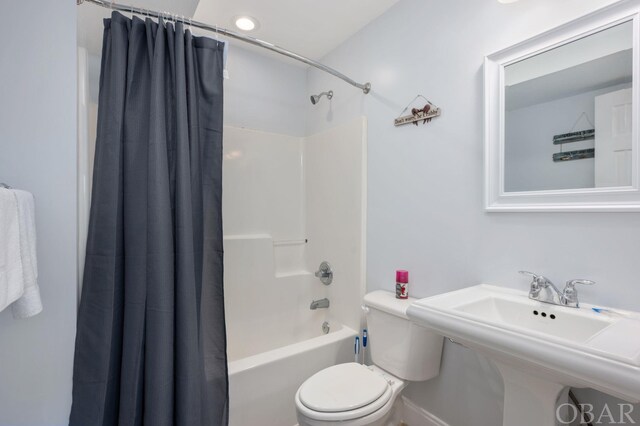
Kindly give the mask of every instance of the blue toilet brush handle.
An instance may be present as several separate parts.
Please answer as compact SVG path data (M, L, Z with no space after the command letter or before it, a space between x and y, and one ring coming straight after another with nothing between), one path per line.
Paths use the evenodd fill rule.
M363 329L362 346L363 347L362 352L362 364L365 364L365 359L366 349L368 341L367 329Z

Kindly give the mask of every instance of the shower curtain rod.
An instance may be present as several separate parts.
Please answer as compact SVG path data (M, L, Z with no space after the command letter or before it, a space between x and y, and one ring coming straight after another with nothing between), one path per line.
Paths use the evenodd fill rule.
M257 46L264 48L314 67L341 79L349 84L362 90L364 94L369 93L372 85L368 82L362 85L343 74L325 65L311 59L295 53L268 42L232 31L221 27L213 26L186 18L168 13L158 12L132 6L118 4L109 0L77 0L77 6L86 3L91 3L114 10L168 20L176 22L181 22L186 25L213 32Z

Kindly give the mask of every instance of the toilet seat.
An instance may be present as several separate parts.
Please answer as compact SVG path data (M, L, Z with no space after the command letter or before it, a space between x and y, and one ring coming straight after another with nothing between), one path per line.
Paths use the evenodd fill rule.
M346 421L369 415L380 409L392 398L393 390L389 383L380 373L369 367L355 363L347 363L333 366L319 372L305 381L296 394L296 404L299 411L310 419L326 421Z

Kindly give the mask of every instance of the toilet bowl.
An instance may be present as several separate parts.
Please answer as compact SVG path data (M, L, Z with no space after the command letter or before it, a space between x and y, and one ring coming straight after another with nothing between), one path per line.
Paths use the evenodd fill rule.
M392 408L397 397L406 385L405 381L394 376L375 366L367 366L355 363L347 363L333 366L319 372L310 378L298 389L295 398L299 426L324 426L338 423L342 426L383 426L392 414Z
M295 397L295 402L299 426L384 426L391 416L395 402L409 381L425 381L439 375L443 338L426 329L411 323L405 312L414 299L403 300L395 298L395 294L383 291L377 291L365 295L364 302L367 321L370 353L373 365L368 366L353 362L335 365L320 371L309 378L299 387Z

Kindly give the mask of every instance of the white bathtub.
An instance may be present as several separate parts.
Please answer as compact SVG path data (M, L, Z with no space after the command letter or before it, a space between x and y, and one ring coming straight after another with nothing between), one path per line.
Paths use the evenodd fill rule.
M357 333L350 328L332 323L330 333L247 357L229 361L230 400L230 426L292 426L297 424L294 397L299 386L314 373L332 365L353 360L353 341Z

